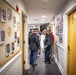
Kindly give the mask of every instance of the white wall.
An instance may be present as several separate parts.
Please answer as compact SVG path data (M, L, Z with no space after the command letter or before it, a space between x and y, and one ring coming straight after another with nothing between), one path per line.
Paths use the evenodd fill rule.
M70 12L69 10L74 6L76 5L76 0L68 0L66 4L64 5L62 9L58 14L58 15L55 16L56 19L58 16L63 14L63 44L59 44L57 45L58 49L58 53L59 61L58 60L59 65L63 71L62 70L63 75L67 75L67 54L68 40L68 15L65 13Z
M20 11L20 14L22 9L27 15L27 10L24 0L5 0L8 1L15 9L17 4L19 8L19 13Z
M22 75L22 69L21 65L22 67L21 60L22 62L21 56L17 59L19 60L15 60L17 61L6 71L4 75Z

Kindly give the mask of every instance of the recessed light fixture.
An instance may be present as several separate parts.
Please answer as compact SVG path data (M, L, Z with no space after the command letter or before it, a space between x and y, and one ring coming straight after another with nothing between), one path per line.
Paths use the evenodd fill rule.
M45 18L47 16L42 16L42 18Z

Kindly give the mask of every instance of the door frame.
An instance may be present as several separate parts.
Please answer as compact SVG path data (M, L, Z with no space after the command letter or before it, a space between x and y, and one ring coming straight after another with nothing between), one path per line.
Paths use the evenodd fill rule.
M64 55L64 64L65 62L64 71L64 75L65 75L69 74L67 73L68 65L68 15L76 9L76 4L74 5L65 12L63 17L65 20L65 26L66 26L65 30L66 34L65 33L66 37L67 38L64 37L66 42L64 44L64 50L65 48Z
M22 10L21 12L21 16L22 22L21 31L22 35L21 33L22 40L21 41L22 55L22 71L24 71L24 69L28 69L28 66L25 66L28 64L28 60L27 62L28 58L25 57L28 57L28 53L27 49L28 45L27 46L28 40L24 40L24 33L27 33L26 34L26 35L28 39L28 33L27 35L28 30L27 17L27 16ZM26 50L24 50L24 45L25 43ZM24 20L23 22L22 15L24 16ZM23 32L25 31L25 30L26 29L26 32ZM24 22L25 22L25 23L24 24ZM27 52L27 53L26 54L26 52ZM26 28L25 28L25 27L26 27Z

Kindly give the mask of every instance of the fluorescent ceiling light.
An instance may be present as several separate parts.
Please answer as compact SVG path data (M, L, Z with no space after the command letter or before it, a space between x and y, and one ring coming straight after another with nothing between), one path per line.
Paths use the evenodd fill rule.
M42 16L42 18L45 18L47 16Z

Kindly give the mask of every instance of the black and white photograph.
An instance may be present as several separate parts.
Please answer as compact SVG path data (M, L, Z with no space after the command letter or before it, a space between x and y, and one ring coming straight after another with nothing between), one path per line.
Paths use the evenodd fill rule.
M16 26L16 18L17 17L13 16L13 25Z
M59 34L59 42L62 43L63 43L63 35L61 34Z
M7 44L5 45L6 57L8 57L10 53L10 44Z
M6 22L6 11L4 9L0 9L0 16L1 22Z
M5 31L0 31L0 44L3 44L5 41Z
M11 44L11 52L13 55L15 48L14 42L13 41Z
M8 8L7 10L8 14L8 19L11 20L12 18L12 9Z

